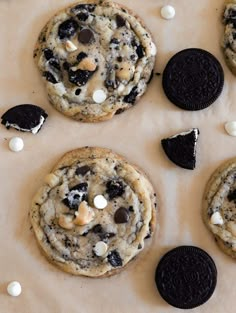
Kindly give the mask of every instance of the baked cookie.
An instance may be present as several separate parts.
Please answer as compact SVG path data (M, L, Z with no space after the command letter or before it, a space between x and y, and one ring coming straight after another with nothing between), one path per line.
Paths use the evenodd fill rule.
M118 272L138 254L145 247L145 240L151 236L157 223L156 218L157 203L156 196L150 183L146 177L137 167L130 164L122 157L107 149L84 147L65 154L50 174L46 176L45 182L34 198L30 214L31 220L35 234L41 248L49 260L63 270L72 274L94 277L113 275Z
M223 40L222 45L226 62L232 72L236 75L236 0L229 0L231 1L227 1L224 12L223 17L223 22L225 26L225 28Z
M49 99L55 108L64 114L79 121L88 122L97 122L107 120L133 106L139 98L143 95L152 76L156 52L156 47L149 33L141 20L126 8L110 1L85 1L69 7L61 11L50 20L43 29L39 37L34 53L35 60L45 81Z
M215 237L216 241L222 250L227 254L234 258L236 258L236 186L236 158L227 163L217 169L208 182L204 196L203 203L203 218L206 225Z

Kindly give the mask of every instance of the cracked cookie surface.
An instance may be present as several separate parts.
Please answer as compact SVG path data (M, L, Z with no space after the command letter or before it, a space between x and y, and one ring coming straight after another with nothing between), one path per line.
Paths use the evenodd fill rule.
M152 76L156 52L156 47L149 33L141 20L126 8L110 1L85 1L69 7L61 11L50 20L42 30L37 42L34 53L34 57L37 65L45 82L49 100L57 110L70 117L83 122L96 122L107 120L133 106L146 90L148 84Z
M156 195L148 179L137 167L130 164L122 157L107 149L84 147L65 154L50 174L46 176L45 182L34 197L30 215L33 228L40 246L50 261L65 271L77 275L83 275L92 277L107 276L117 273L143 249L147 238L151 236L157 223L156 219L157 205ZM98 206L97 197L103 198L103 206Z

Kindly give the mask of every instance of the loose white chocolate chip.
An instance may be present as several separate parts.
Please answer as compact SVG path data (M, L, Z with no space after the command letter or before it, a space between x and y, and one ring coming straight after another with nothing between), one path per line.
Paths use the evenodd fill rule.
M22 291L22 289L20 283L16 281L12 281L14 282L9 283L7 287L7 290L8 294L14 297L16 297L20 295Z
M212 213L214 214L212 215L210 220L211 224L216 225L223 225L224 223L223 219L220 213L218 212L214 212L216 213Z
M47 184L52 188L59 184L60 179L59 178L59 177L52 173L50 174L48 174L45 178L44 180L46 184Z
M104 242L102 241L98 241L100 242L97 242L94 248L94 251L97 256L104 256L106 253L108 249L108 245Z
M106 93L101 89L100 90L96 90L93 94L93 99L95 103L101 103L105 101L107 96L106 97Z
M152 41L151 44L151 48L150 52L152 56L155 56L157 52L157 50L156 46Z
M24 147L24 143L22 139L23 138L18 137L14 137L10 139L9 144L9 149L14 152L18 152L22 151Z
M65 43L66 50L69 52L73 52L77 50L79 48L76 47L74 43L69 40L68 39Z
M91 71L95 71L97 66L95 62L94 62L92 58L87 57L83 59L79 64L78 69L83 70Z
M236 136L236 121L231 121L226 123L225 124L225 129L227 133L231 136Z
M78 212L75 213L76 217L73 221L74 224L80 226L86 225L90 223L93 220L94 216L94 212L88 205L86 201L83 201L79 206Z
M93 202L94 202L94 206L98 209L102 209L106 208L106 207L108 203L106 199L103 195L97 195L96 197L95 195Z
M61 214L59 217L58 224L63 228L69 230L73 229L75 226L73 222L73 216L71 215L67 215Z
M175 10L173 6L169 5L167 5L161 8L161 15L163 18L168 20L174 18L175 14Z

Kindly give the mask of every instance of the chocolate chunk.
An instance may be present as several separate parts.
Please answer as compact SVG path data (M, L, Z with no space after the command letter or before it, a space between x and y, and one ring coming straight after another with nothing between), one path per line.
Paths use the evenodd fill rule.
M77 61L80 62L85 58L89 56L85 53L84 52L80 52L77 56Z
M46 112L41 108L38 106L30 104L21 104L23 105L18 105L14 107L13 107L4 113L1 118L2 118L2 122L1 123L6 126L7 130L11 127L18 129L16 130L25 131L30 131L39 125L41 121L41 117L42 117L46 120L47 116L48 116ZM40 127L37 132L42 128Z
M176 308L185 309L191 309L199 306L205 303L212 295L215 289L217 281L217 270L214 261L206 252L199 248L192 246L180 246L168 252L163 256L158 265L156 270L155 279L157 288L160 294L165 301Z
M93 233L98 234L103 232L103 229L101 225L102 224L99 224L95 225L92 229Z
M138 95L138 89L136 85L135 87L133 87L130 93L124 97L124 102L134 104L136 100L136 98Z
M139 59L143 58L144 56L145 55L143 46L141 44L137 46L136 51L137 54Z
M52 59L54 57L53 52L51 49L45 48L43 51L45 59L48 60Z
M81 12L77 14L77 18L81 21L86 21L87 20L89 16L88 12Z
M80 95L81 91L80 87L79 89L78 87L75 92L75 95L78 95L76 96Z
M60 65L58 60L54 58L53 58L49 60L49 65L54 68L58 70L60 70Z
M115 212L114 219L115 223L118 224L127 223L129 221L130 215L129 217L129 212L126 208L122 207L120 208Z
M121 16L117 14L116 17L116 23L118 28L122 27L126 25L126 23L125 19Z
M76 169L75 173L76 175L80 175L84 176L90 171L90 167L86 165L85 166L79 167Z
M122 196L125 190L125 186L124 185L121 181L117 180L110 180L112 181L108 181L106 185L106 192L108 193L109 197L110 201L111 200L117 197Z
M93 32L90 29L86 28L84 29L82 29L79 34L78 37L79 42L81 42L83 44L91 44L95 40Z
M162 83L165 94L170 101L181 109L193 111L205 109L213 103L220 95L223 89L224 81L224 73L221 65L217 59L210 53L201 49L186 49L181 51L172 57L164 69Z
M53 75L53 74L48 71L45 71L43 74L43 75L46 79L48 81L54 84L58 83L54 76Z
M227 197L228 201L231 201L229 202L234 201L236 200L236 189L234 190L229 192L228 196Z
M110 40L110 44L117 44L117 46L120 42L119 39L115 38L113 38Z
M70 69L69 68L68 75L69 81L74 84L79 86L83 86L86 85L86 84L93 74L95 72L92 72L84 70L78 70L74 71Z
M73 19L71 19L73 18L69 19L60 24L58 31L58 35L61 40L63 39L67 39L75 35L75 34L79 27L78 23Z
M109 263L114 267L118 267L123 265L123 262L119 254L116 250L114 250L109 253L107 258Z
M118 62L122 62L122 60L123 60L121 56L118 56L117 59Z
M67 197L62 200L63 203L72 210L77 210L79 206L82 201L86 201L87 199L88 194L87 193L88 184L86 183L81 183L71 188Z
M186 169L192 170L195 168L196 164L196 144L198 139L199 131L199 130L195 128L187 132L181 133L168 138L162 140L161 143L164 150L169 159L174 163L179 166Z

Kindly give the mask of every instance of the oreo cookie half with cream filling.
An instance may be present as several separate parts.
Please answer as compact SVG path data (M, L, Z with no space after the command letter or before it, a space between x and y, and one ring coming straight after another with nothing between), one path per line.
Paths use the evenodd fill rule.
M14 128L17 130L24 132L31 132L34 134L38 133L40 130L45 121L48 116L46 112L41 108L38 106L30 104L21 104L23 105L18 105L14 107L13 107L3 114L1 118L2 119L1 123L6 126L7 129Z
M126 8L111 1L94 1L81 2L60 11L48 22L41 32L34 53L34 57L37 65L45 82L49 99L55 108L64 114L79 121L88 122L97 122L107 120L133 106L144 93L152 75L155 60L156 48L151 36L141 20Z
M63 270L73 274L94 277L99 277L113 275L120 271L137 255L142 251L148 238L153 234L155 228L158 224L157 217L157 200L152 186L147 178L138 167L130 164L122 157L107 149L85 147L65 154L50 174L46 176L44 183L34 198L30 214L32 224L38 243L49 260Z
M231 0L226 4L223 16L223 23L225 26L224 35L222 43L222 47L223 49L226 62L233 74L236 75L236 2L235 0Z
M222 250L227 254L236 259L236 158L219 167L213 174L208 183L204 194L203 203L203 219L206 225L211 232L214 236L217 243Z
M193 128L188 131L180 133L168 138L164 139L162 139L161 143L164 150L169 159L174 163L179 166L183 168L191 170L195 169L196 163L196 146L199 134L199 130L197 128Z

